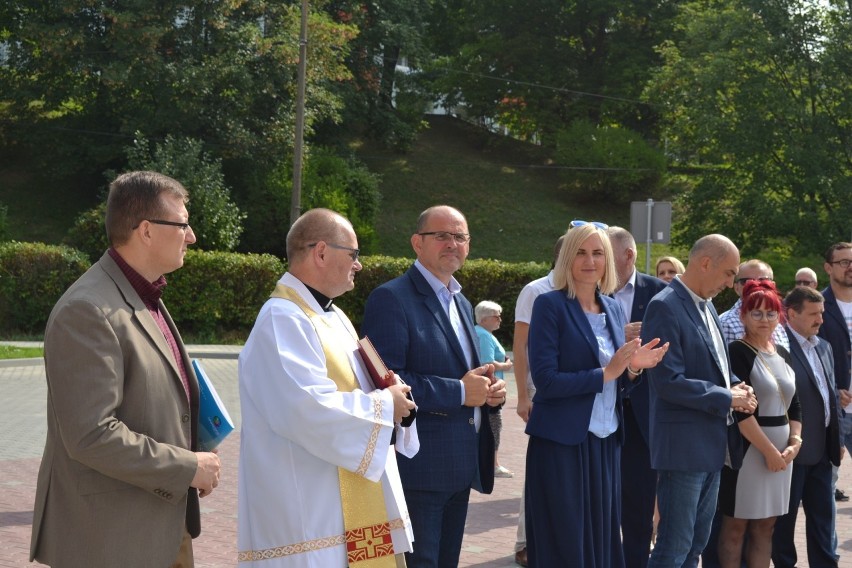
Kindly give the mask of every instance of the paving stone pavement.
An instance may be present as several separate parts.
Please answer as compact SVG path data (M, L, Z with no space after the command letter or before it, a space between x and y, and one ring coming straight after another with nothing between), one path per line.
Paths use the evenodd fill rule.
M38 360L27 362L0 362L0 568L27 566L32 510L37 473L46 433L45 412L46 389L43 367ZM460 562L463 567L495 568L515 566L513 559L526 444L522 420L515 414L516 394L513 378L509 374L509 396L504 412L499 462L515 473L512 479L498 478L492 496L472 493ZM213 494L202 501L202 534L194 543L197 568L223 568L236 566L236 485L240 435L236 432L220 446L223 469L222 482ZM208 346L192 346L189 351L201 360L236 424L240 425L235 353L239 348ZM840 567L852 568L852 502L838 504L838 534L841 551ZM852 494L852 466L847 462L841 467L840 486ZM804 533L804 516L801 512L796 541L801 556L805 556Z

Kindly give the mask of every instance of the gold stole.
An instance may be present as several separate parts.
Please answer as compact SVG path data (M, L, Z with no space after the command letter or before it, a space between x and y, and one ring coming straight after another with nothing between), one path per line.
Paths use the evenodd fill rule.
M375 407L377 420L366 451L356 473L338 467L339 479L348 561L350 567L365 568L396 568L391 534L381 482L373 482L364 477L374 453L380 427L378 420L381 415L380 403L376 400ZM322 345L326 360L328 376L333 380L340 392L351 392L358 388L358 382L346 354L337 347L339 340L336 330L326 319L314 311L294 289L277 283L271 297L293 301L307 315L315 329ZM341 316L341 321L345 323L353 338L358 337L347 318Z

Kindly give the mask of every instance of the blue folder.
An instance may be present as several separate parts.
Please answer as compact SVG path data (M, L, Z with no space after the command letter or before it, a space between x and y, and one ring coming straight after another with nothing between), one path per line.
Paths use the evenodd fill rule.
M204 451L210 451L220 444L234 429L234 423L208 376L200 363L197 359L193 359L192 364L198 380L199 386L200 401L198 434L199 438L199 450Z

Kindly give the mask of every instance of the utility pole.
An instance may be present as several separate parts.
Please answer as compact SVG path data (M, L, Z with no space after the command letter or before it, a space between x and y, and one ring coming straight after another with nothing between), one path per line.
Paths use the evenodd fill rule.
M308 0L302 0L301 7L300 48L297 75L297 87L295 133L293 167L293 183L291 199L290 220L291 227L301 214L301 197L304 133L306 76L307 42Z

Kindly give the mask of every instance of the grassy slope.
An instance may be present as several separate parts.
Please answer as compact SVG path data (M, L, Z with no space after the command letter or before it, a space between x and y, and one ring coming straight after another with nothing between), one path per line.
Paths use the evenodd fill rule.
M357 153L370 169L382 174L383 203L377 228L380 252L395 256L412 256L409 240L419 213L428 206L444 203L457 207L468 217L472 239L471 258L492 258L509 261L549 261L553 243L573 218L599 219L601 205L581 207L572 205L565 195L557 172L544 169L545 159L539 148L483 132L455 119L435 116L429 120L430 128L422 133L411 152L405 155L389 153L369 144L359 147ZM628 222L629 210L608 213L602 218L611 223Z

